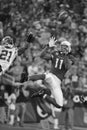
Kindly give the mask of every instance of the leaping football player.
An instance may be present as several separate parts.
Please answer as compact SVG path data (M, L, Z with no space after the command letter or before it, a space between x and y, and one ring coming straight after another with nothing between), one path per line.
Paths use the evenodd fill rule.
M53 100L49 97L48 96L45 92L40 92L39 95L41 95L41 93L42 93L44 99L45 99L49 102L51 103L58 108L62 108L63 106L63 95L61 87L61 83L64 78L64 77L66 73L70 68L71 66L74 62L75 58L70 54L71 50L71 43L66 40L62 41L61 40L60 46L60 50L57 46L56 43L57 41L53 38L51 38L47 47L41 52L40 57L43 58L47 60L51 60L52 62L52 64L50 72L48 72L43 74L30 76L29 79L30 80L35 81L40 79L44 81L45 86L50 89L53 96L55 100ZM50 54L46 53L48 49L51 49Z

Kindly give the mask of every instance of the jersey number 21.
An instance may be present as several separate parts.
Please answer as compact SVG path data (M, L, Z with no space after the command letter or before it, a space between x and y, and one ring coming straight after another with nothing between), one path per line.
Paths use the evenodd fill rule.
M12 54L12 51L4 50L3 49L0 55L0 59L5 60L9 62Z

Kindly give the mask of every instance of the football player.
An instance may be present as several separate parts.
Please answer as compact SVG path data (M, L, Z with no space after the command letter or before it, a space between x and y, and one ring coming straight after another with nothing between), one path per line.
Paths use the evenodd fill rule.
M17 55L21 55L28 47L28 44L26 44L25 47L19 49L16 47L15 47L12 37L8 36L6 36L2 39L0 47L0 75L1 75L7 71L12 64L14 60L17 56ZM28 43L31 42L32 42L33 36L31 32L28 36L27 41Z
M17 83L14 81L14 77L11 76L7 73L6 73L11 65L12 65L14 61L17 56L18 55L19 55L23 54L26 49L27 49L29 44L27 43L33 42L34 38L32 33L30 32L28 35L26 40L27 42L25 46L26 47L20 48L19 49L14 45L13 38L10 36L6 36L2 39L0 47L0 83L5 84L7 84L15 86L20 86L21 84L22 83Z
M52 66L50 72L45 73L41 75L34 75L29 77L30 80L34 81L40 79L42 79L43 80L45 85L50 89L52 94L55 99L55 101L50 99L46 93L42 92L43 96L43 98L44 98L54 105L59 108L62 108L63 106L63 94L61 88L61 83L64 78L64 77L66 73L74 62L74 57L70 54L71 50L71 43L66 40L62 41L60 44L60 49L58 48L56 44L57 40L56 40L53 38L51 38L48 45L44 50L44 51L41 52L40 57L43 58L47 60L51 60L52 62ZM46 53L49 48L51 49L50 54ZM40 94L41 96L41 91Z

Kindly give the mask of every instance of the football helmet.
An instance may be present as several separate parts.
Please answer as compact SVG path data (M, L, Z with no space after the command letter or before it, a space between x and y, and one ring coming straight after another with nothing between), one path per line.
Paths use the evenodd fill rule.
M58 17L59 21L65 21L69 16L68 12L64 10L61 10L59 13Z
M66 40L64 41L62 41L61 44L61 51L64 53L70 53L71 51L71 43Z
M6 46L10 48L14 47L13 40L10 36L6 36L2 39L1 44L1 45Z

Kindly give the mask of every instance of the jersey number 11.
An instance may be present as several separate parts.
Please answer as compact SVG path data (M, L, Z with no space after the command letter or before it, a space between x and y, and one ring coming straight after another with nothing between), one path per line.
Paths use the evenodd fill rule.
M57 68L61 69L63 64L63 60L58 58L56 58L55 68Z

